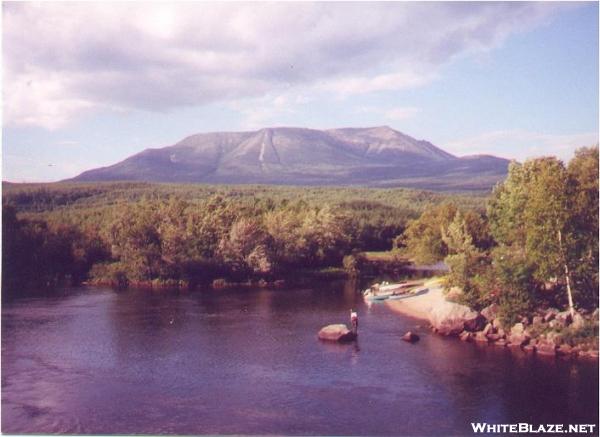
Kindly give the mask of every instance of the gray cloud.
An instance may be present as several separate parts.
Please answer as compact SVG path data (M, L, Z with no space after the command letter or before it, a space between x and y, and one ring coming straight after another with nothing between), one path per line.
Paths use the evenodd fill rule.
M54 3L4 3L3 31L5 123L41 125L50 128L62 125L81 113L100 109L160 111L185 106L260 96L297 86L344 94L381 91L419 86L435 78L437 69L454 58L488 50L500 44L509 35L542 23L563 5L540 3L190 3Z

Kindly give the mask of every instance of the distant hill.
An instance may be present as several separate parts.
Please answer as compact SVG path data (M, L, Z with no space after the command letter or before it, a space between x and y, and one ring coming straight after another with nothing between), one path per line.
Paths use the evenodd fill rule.
M440 190L487 190L506 176L509 160L485 155L456 157L423 140L418 140L388 127L350 128L324 130L282 127L263 129L251 132L230 132L198 134L187 137L173 146L145 150L111 166L85 171L71 181L126 181L215 183L232 184L321 185L353 185L385 187L409 187Z

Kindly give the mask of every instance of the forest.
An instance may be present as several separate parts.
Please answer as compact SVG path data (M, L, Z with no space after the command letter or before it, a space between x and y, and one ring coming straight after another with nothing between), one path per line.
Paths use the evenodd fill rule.
M444 260L451 270L446 278L447 288L458 287L461 291L460 300L472 308L479 310L491 304L499 305L504 319L514 323L521 315L530 313L540 305L588 311L598 308L598 147L579 149L567 166L554 157L533 159L521 164L514 162L510 165L507 179L496 187L488 200L485 214L462 210L448 201L428 209L416 220L410 222L400 238L400 243L416 262L430 262Z
M462 301L477 310L491 303L499 303L508 318L517 316L544 300L581 308L598 307L598 148L581 148L567 165L552 156L511 164L507 179L488 194L452 194L403 189L332 188L271 186L215 186L192 184L107 183L3 184L3 293L30 287L51 287L65 283L104 283L122 287L139 285L193 287L215 281L277 280L308 269L345 268L349 274L360 274L365 251L392 251L419 264L444 260L451 270L446 279L448 288L457 287L463 290Z
M410 220L415 219L430 206L449 200L466 208L484 211L485 195L451 195L404 189L331 188L308 187L183 185L135 183L58 184L3 184L3 283L8 290L26 286L51 287L65 282L78 283L84 281L120 285L191 286L219 279L237 281L281 278L300 270L341 267L345 255L363 251L391 250L395 238L402 233Z

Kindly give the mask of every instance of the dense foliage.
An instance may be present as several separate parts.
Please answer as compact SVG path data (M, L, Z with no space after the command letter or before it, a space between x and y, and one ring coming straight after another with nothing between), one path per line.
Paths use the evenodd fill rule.
M448 286L459 286L463 291L462 300L471 306L479 309L491 303L499 303L505 319L512 322L544 301L570 308L596 308L598 304L598 147L580 149L567 166L555 158L541 158L527 161L523 164L512 163L506 180L495 189L488 204L486 214L480 215L471 211L463 211L451 204L438 205L424 212L419 219L410 222L401 241L416 260L430 262L445 259L451 270L448 279Z
M273 278L300 269L341 266L344 255L366 250L389 250L395 236L402 233L408 220L416 217L428 206L449 198L466 207L483 209L483 196L446 196L428 192L398 189L310 188L247 186L224 186L113 183L109 184L4 184L3 281L11 289L17 284L52 285L67 279L76 282L86 279L117 284L142 283L189 285L222 277L234 280L253 278Z

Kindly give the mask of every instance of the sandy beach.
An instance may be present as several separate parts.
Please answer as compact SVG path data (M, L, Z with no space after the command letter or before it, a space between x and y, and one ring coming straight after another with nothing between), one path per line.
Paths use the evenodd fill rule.
M451 303L446 301L440 279L438 278L425 282L424 286L428 288L427 292L419 295L400 300L387 300L383 302L394 311L406 315L420 319L429 320L429 315L434 308L446 305L451 305Z

